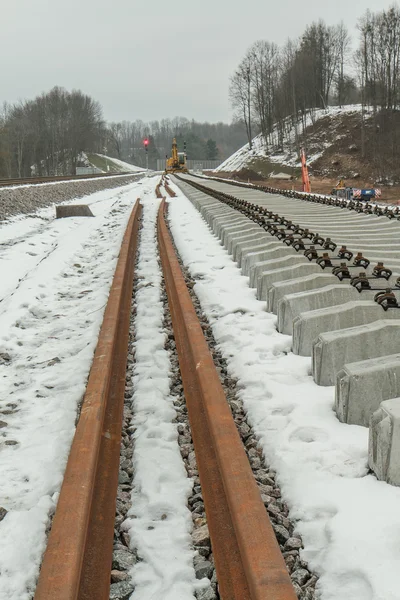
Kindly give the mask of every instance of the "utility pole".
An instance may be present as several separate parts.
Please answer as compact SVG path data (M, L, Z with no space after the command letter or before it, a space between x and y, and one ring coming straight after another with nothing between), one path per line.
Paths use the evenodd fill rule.
M148 166L148 151L149 139L147 138L145 138L143 142L145 148L146 158L146 169L148 172L149 167Z

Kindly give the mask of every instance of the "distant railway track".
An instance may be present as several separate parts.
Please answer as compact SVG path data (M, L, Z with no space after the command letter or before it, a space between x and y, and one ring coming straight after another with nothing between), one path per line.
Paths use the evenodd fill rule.
M390 208L381 204L381 202L374 199L370 202L361 201L356 199L350 200L335 198L331 196L322 194L316 194L301 192L293 190L279 188L275 188L268 186L260 186L253 184L248 184L233 180L223 178L213 177L207 181L214 181L245 189L255 190L269 194L281 195L290 198L300 199L310 202L322 204L329 206L333 206L344 209L353 210L359 213L372 214L379 216L385 216L390 219L400 219L400 207ZM191 176L200 179L206 179L201 176L192 174Z
M124 172L119 173L101 173L80 175L52 176L22 178L6 179L0 179L0 187L7 187L23 185L41 184L46 183L59 182L75 180L83 180L88 179L109 177L110 178L129 175L134 175L134 173Z

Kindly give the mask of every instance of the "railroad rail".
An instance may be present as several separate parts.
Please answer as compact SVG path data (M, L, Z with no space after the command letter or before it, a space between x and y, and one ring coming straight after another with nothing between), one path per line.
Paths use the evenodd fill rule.
M335 385L335 410L340 421L370 427L369 452L369 466L380 479L400 486L400 459L395 449L400 442L400 386L391 384L400 376L400 224L396 211L391 214L366 211L350 212L342 202L299 194L266 193L265 189L228 183L224 180L205 179L200 183L198 177L175 175L181 188L198 209L249 280L250 286L256 288L257 298L266 302L267 311L277 313L277 331L292 336L292 349L295 354L312 357L312 372L315 383L325 386Z
M159 209L158 228L158 237L160 252L188 411L215 562L221 598L232 600L291 600L296 598L287 570L248 461L215 367L182 274L165 221L166 203L162 202Z
M160 254L195 450L221 598L235 600L295 600L296 596L282 555L219 379L218 374L184 280L165 219L167 206L163 198L158 213L157 228ZM136 202L125 234L73 443L35 594L35 600L106 600L109 596L122 415L134 258L136 252L141 206ZM174 198L174 191L164 182L168 194ZM158 185L157 196L162 192Z
M112 554L116 498L118 479L121 430L132 289L141 205L137 201L132 213L124 236L91 370L79 420L70 453L58 504L48 541L34 600L109 600L111 558Z
M39 184L57 182L76 180L82 180L96 178L125 176L128 175L134 175L134 172L123 172L119 173L101 173L77 175L44 176L40 177L17 178L9 179L0 179L0 187L7 187L23 185Z
M327 195L321 194L315 194L286 189L276 188L269 186L260 186L253 184L248 184L238 181L217 177L207 178L208 181L214 181L222 183L227 183L232 186L258 191L268 194L281 195L288 198L293 198L315 203L338 207L344 209L353 210L359 213L372 214L379 216L385 216L390 219L396 218L400 221L400 207L391 208L376 202L367 202L355 199L351 200L342 199ZM191 174L191 177L205 180L203 176Z

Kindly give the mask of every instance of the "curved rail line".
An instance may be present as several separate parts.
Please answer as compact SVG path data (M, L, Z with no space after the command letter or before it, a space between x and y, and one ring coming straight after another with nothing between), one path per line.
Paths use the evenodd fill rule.
M186 286L165 220L166 205L164 200L160 206L157 225L161 259L185 394L215 562L221 598L228 600L295 600L296 596L273 530L264 506L231 413L207 344Z
M54 176L33 177L25 178L0 179L0 187L8 187L22 185L38 184L67 181L76 180L82 180L96 178L125 176L128 175L135 175L135 172L122 172L120 173L101 173L78 175Z
M119 465L120 443L132 288L139 223L142 207L137 200L132 212L124 237L103 321L78 424L69 456L59 500L47 546L35 595L35 600L109 600L110 574Z

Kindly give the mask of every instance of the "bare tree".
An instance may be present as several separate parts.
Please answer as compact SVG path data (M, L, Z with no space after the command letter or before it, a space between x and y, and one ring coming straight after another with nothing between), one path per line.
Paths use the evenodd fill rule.
M247 55L242 61L230 81L229 93L231 104L235 111L237 117L243 120L246 128L247 136L250 150L252 147L252 69L251 56Z

